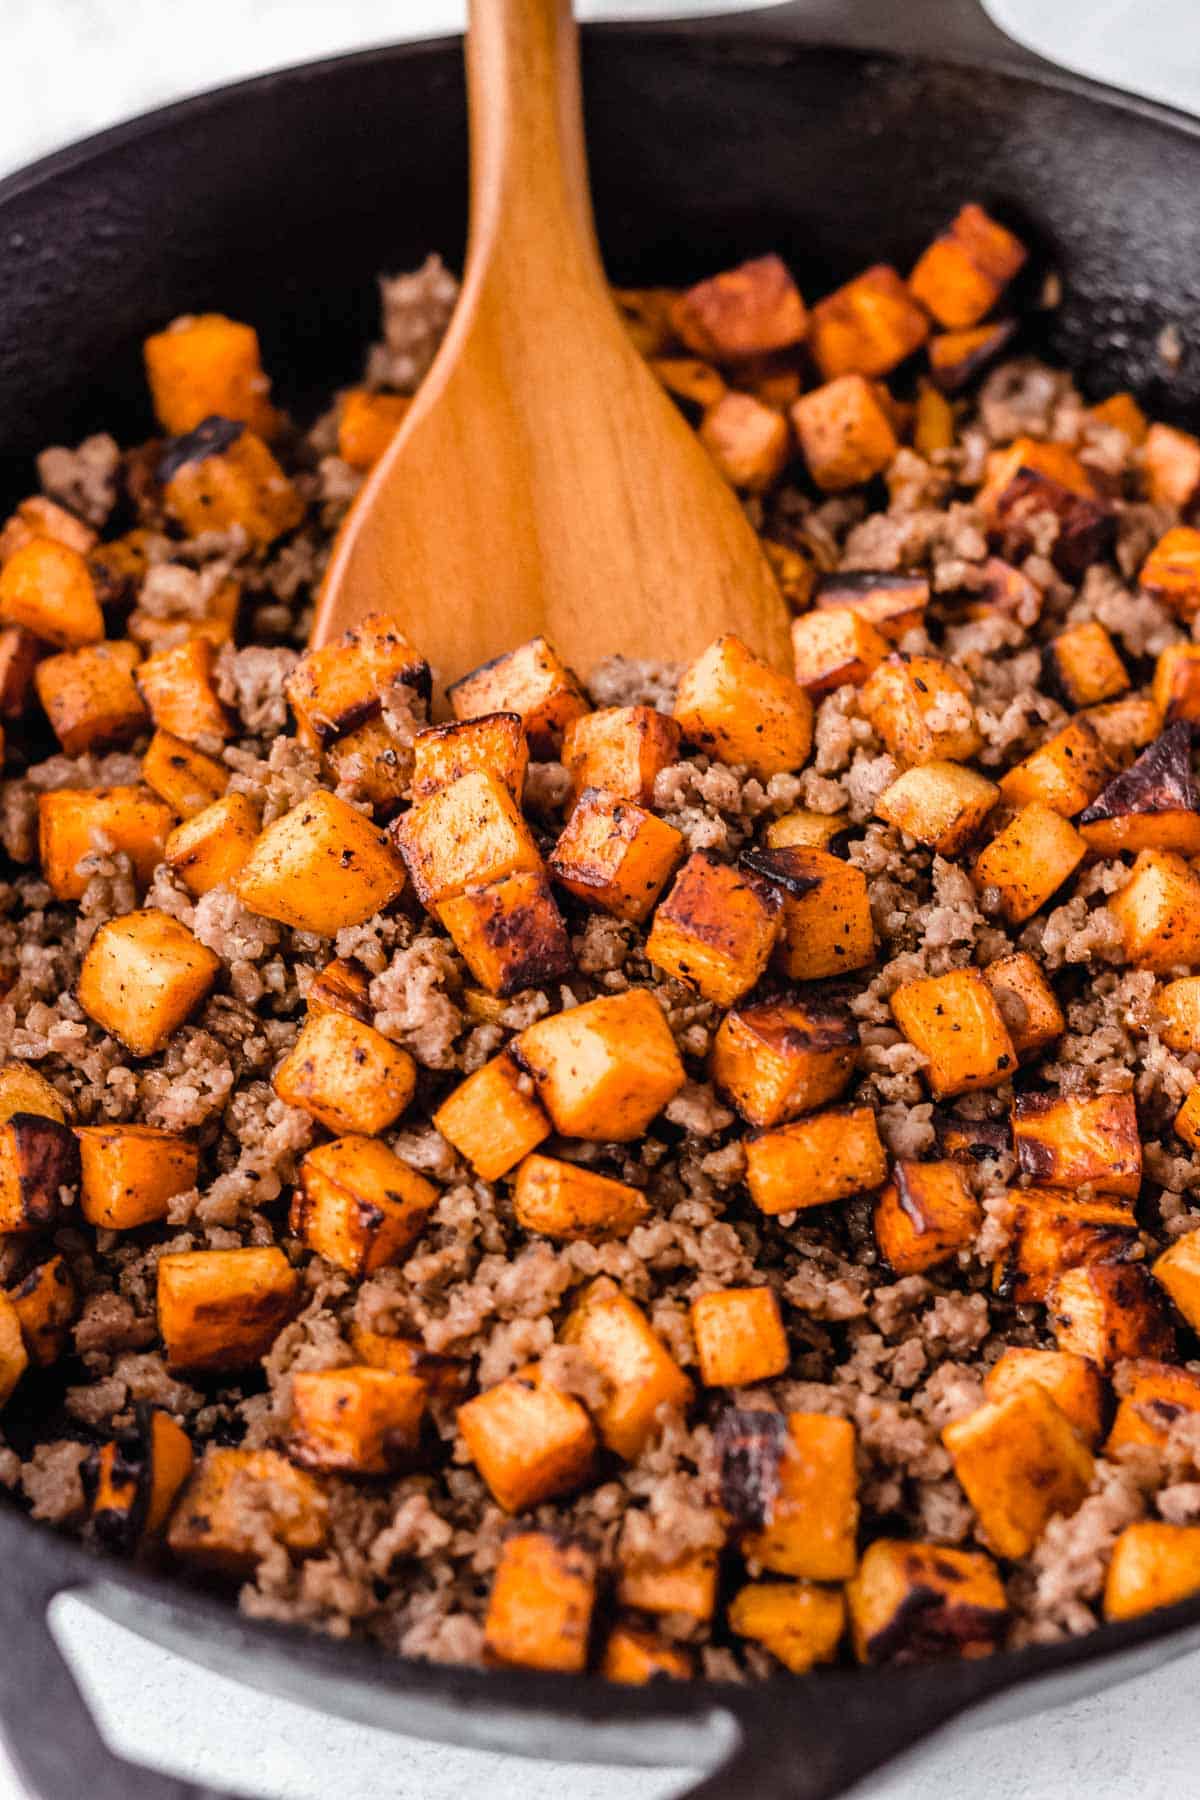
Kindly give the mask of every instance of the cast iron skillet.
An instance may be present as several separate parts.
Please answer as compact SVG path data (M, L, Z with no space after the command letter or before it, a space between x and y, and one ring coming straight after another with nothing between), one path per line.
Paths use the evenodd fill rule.
M611 273L623 281L680 281L769 247L780 250L815 294L877 259L904 265L965 198L979 199L1015 221L1065 277L1065 303L1040 323L1041 340L1095 392L1132 386L1156 415L1196 423L1200 364L1195 348L1174 374L1158 358L1161 327L1200 318L1200 126L1188 118L1057 72L1003 38L967 0L808 0L754 17L657 28L605 27L585 34L585 79L598 221ZM138 350L144 334L180 312L215 307L256 322L285 397L298 407L348 377L376 323L375 273L407 266L433 246L455 262L462 250L466 139L459 45L448 41L377 51L274 75L177 105L56 155L0 185L0 502L28 491L33 452L108 425L131 441L147 431ZM110 1616L214 1669L357 1721L457 1743L573 1759L710 1766L692 1800L825 1800L969 1708L991 1719L1076 1697L1200 1647L1200 1602L1061 1646L930 1668L783 1678L750 1689L700 1682L622 1691L589 1679L425 1667L238 1617L226 1603L174 1581L101 1558L0 1506L0 1721L14 1760L37 1800L205 1800L201 1789L120 1762L102 1743L44 1623L51 1597L82 1589Z

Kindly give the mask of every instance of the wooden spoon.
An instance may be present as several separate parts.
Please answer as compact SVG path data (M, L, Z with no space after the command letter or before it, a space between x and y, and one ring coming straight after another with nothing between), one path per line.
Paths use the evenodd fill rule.
M779 667L789 667L787 614L753 530L696 438L633 348L608 292L594 232L587 181L576 33L569 0L471 0L467 63L471 132L470 239L461 297L444 343L396 438L369 478L340 534L318 606L313 642L325 644L370 611L393 612L445 684L526 639L542 634L581 672L612 653L681 662L722 632L734 632Z

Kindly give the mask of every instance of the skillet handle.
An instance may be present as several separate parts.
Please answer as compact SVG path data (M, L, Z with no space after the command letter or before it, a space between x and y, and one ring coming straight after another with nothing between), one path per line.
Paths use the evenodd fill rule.
M790 0L766 10L743 12L704 22L704 30L717 29L732 36L770 35L812 45L829 45L935 60L1005 68L1017 72L1046 71L1054 65L1008 35L986 12L981 0Z
M97 1728L87 1704L48 1626L47 1609L54 1597L75 1584L64 1578L61 1562L62 1545L47 1534L45 1539L22 1537L21 1554L8 1563L0 1587L0 1735L30 1800L117 1800L237 1800L232 1796L126 1762L108 1748Z

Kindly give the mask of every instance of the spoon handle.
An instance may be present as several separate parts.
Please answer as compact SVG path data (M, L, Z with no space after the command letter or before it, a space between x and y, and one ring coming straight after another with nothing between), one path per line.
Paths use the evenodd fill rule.
M467 76L470 106L471 214L470 250L465 279L500 260L520 259L527 284L532 270L550 277L570 250L579 253L597 277L601 268L589 194L580 85L578 36L570 0L470 0L467 45Z

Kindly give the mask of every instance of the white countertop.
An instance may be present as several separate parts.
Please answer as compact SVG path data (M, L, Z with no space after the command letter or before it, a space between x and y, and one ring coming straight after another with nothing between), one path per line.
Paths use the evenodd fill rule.
M452 1800L483 1793L506 1800L658 1800L687 1791L687 1773L554 1765L432 1746L337 1722L196 1671L70 1600L56 1603L55 1620L106 1736L123 1753L197 1780L276 1800ZM5 42L0 64L0 173L70 139L169 98L260 69L418 33L458 28L463 0L210 0L186 6L167 0L0 0ZM936 1746L897 1773L861 1789L865 1800L936 1800L968 1791L977 1800L1177 1800L1200 1791L1200 1660L1194 1658L1074 1706ZM1195 0L991 0L992 10L1036 47L1084 71L1200 110L1200 25ZM623 0L621 5L580 4L580 14L723 11L717 0ZM0 1800L25 1800L25 1794L0 1754Z

